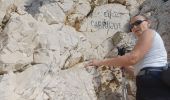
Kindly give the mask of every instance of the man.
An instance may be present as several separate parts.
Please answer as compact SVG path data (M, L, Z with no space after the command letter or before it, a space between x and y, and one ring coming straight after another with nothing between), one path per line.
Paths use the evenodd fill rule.
M133 17L132 17L130 21L131 31L136 35L137 39L137 40L136 44L131 52L124 55L125 56L120 56L113 58L102 60L92 60L85 66L99 66L103 65L110 66L124 66L126 70L127 69L131 67L128 66L134 66L134 74L136 77L136 83L137 87L136 100L170 100L170 90L161 80L161 71L166 67L167 61L167 53L164 46L163 41L159 34L154 30L150 29L150 20L146 17L143 15L137 15Z

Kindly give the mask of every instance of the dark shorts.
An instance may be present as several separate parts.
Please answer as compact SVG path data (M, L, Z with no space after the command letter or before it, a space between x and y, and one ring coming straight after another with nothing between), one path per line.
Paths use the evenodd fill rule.
M136 100L170 100L170 88L164 84L161 80L161 71L149 71L149 72L143 75L137 76L136 79L137 92L136 95Z

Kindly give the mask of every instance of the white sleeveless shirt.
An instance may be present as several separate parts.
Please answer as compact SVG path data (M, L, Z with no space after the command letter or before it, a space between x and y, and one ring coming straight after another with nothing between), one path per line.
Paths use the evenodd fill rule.
M147 53L148 54L145 54L144 58L141 60L136 64L133 66L135 67L134 74L136 76L142 68L149 67L158 67L165 66L167 62L167 53L165 48L164 45L163 41L159 34L159 32L158 34L155 30L154 34L153 41L151 48Z

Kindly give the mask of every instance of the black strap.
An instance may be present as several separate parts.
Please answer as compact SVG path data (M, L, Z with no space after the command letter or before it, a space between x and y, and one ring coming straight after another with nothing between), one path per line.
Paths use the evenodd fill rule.
M143 70L163 70L167 67L166 66L162 66L160 67L146 67L142 69L141 68L141 72Z

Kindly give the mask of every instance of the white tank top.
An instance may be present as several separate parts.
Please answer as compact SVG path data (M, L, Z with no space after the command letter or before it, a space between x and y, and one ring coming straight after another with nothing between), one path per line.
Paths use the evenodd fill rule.
M167 53L165 48L164 45L163 41L159 34L158 34L155 30L154 35L152 46L150 50L149 50L147 54L145 54L144 58L141 60L136 64L135 65L134 75L137 75L142 68L149 67L158 67L165 66L167 62Z

